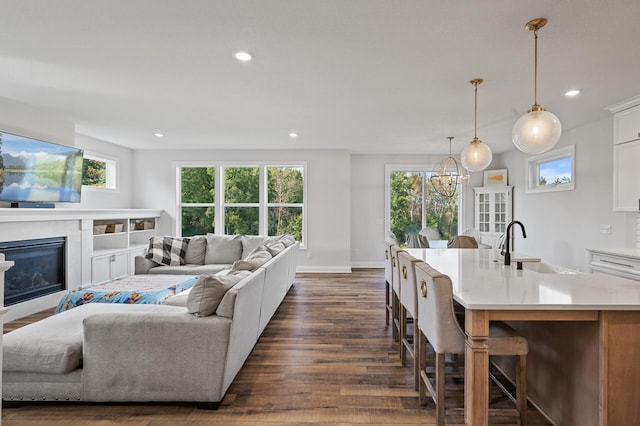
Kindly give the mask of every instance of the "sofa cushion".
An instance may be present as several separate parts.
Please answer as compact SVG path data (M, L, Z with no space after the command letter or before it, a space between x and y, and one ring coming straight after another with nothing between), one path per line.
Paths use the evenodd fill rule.
M207 234L206 236L207 244L204 263L207 264L231 264L236 260L240 259L242 254L242 245L241 236L237 235L223 235Z
M201 317L213 315L225 294L232 287L244 277L239 274L229 274L225 275L200 275L189 293L187 300L187 308L188 312L197 316Z
M239 260L235 261L231 269L235 271L243 270L252 271L263 265L273 257L271 253L267 249L265 246L257 246L246 258Z
M242 235L241 239L243 248L242 251L242 259L247 258L253 251L257 247L262 246L277 239L278 238L270 236L254 235Z
M189 242L187 246L186 251L184 258L184 263L189 264L197 264L201 265L204 264L207 241L205 235L196 235L198 236L188 237Z
M149 249L146 257L156 262L157 263L172 266L181 265L185 264L185 256L187 247L189 240L184 238L163 236L155 236L150 239Z
M270 254L274 257L280 253L285 249L285 246L283 242L279 241L275 241L266 245L266 248Z

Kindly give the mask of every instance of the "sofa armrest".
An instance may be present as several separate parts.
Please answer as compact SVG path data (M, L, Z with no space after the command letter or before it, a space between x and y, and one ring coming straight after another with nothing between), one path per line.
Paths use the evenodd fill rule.
M160 265L154 261L143 256L135 256L135 274L148 274L150 269Z
M96 313L85 318L83 324L84 335L83 348L83 399L90 401L172 401L219 402L224 395L222 388L231 321L223 317L215 316L199 318L183 312L137 312L133 311L115 316L107 313Z

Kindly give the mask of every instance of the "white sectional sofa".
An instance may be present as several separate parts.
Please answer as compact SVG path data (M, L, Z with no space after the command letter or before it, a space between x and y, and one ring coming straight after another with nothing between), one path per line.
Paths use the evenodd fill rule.
M161 401L188 401L198 403L205 408L216 408L292 284L295 274L299 242L292 243L260 266L253 265L247 252L235 265L241 272L234 270L226 275L237 274L239 281L222 295L213 315L205 316L194 315L192 295L184 293L170 298L165 305L131 305L91 303L49 317L6 334L3 347L3 399L4 403L32 401L142 402ZM242 247L252 249L270 242L264 237L240 237L249 242ZM170 272L190 274L194 267L187 264ZM198 280L213 279L211 275L202 275ZM205 249L216 247L210 243Z

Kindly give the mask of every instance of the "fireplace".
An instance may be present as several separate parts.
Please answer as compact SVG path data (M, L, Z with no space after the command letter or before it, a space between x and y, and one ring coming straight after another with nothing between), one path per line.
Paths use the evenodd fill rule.
M15 261L14 266L5 273L4 305L7 306L60 291L65 290L66 286L65 271L65 237L51 238L5 242L0 242L0 252L5 254L5 259Z

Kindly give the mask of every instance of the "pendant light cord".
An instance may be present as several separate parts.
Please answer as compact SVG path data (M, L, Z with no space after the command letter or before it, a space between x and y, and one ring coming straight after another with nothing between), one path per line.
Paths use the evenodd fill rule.
M477 139L477 112L478 108L477 95L477 90L478 84L476 81L474 84L475 98L475 102L474 121L474 141L478 140Z
M538 33L537 35L538 30L536 28L534 31L534 58L535 56L534 63L534 105L538 107L537 96L538 73Z

